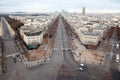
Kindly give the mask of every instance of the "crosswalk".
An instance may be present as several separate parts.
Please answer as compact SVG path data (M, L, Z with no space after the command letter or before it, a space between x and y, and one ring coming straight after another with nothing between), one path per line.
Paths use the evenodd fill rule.
M21 53L15 53L11 54L4 56L8 58L10 57L13 57L20 54Z
M63 50L72 50L72 48L61 48L62 51ZM57 48L56 48L53 48L53 50L61 50Z

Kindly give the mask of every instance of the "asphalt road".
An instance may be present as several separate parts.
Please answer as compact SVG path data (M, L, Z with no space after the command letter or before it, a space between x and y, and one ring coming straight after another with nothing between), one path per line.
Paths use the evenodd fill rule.
M42 65L32 68L25 68L23 64L21 62L13 63L13 58L7 58L6 63L7 61L7 73L6 73L2 76L0 76L0 80L94 80L94 76L92 75L91 74L87 68L86 66L83 72L77 69L81 66L74 60L73 56L69 50L71 47L68 36L66 33L66 31L61 18L60 16L59 19L55 41L54 45L53 52L51 55L51 61ZM114 80L118 80L120 80L119 78L119 74L117 71L116 73L116 69L110 68L113 75L111 76L115 77ZM113 61L112 64L109 60L109 67L114 66ZM109 58L111 61L112 57L111 59L108 55L107 58ZM112 50L114 50L114 46L110 48L112 48ZM116 79L116 75L117 75L117 79ZM8 35L10 34L5 33Z
M109 49L108 47L109 51L108 49L106 56L105 54L105 62L104 62L106 69L110 70L111 74L112 74L113 80L120 80L120 72L118 70L118 66L119 68L120 64L116 63L115 61L115 57L117 53L116 44L117 39L116 34L115 32L114 32L110 40L109 47L108 45Z
M77 69L80 67L78 63L76 63L72 55L68 49L71 49L68 37L62 21L60 16L60 18L59 19L57 31L55 39L55 41L52 55L51 56L51 61L45 64L32 68L25 68L21 62L14 63L13 60L13 58L7 58L6 63L7 61L7 73L5 73L2 77L1 75L0 80L81 80L79 79L84 80L93 80L91 76L88 72L87 69L85 71L81 72Z
M19 54L19 52L13 38L12 37L10 32L7 26L5 18L2 17L1 19L2 23L2 28L3 34L2 35L3 41L5 48L5 54L4 55L8 57L13 55L14 54Z
M61 16L59 19L58 25L57 32L54 45L53 54L51 58L52 59L51 62L48 63L42 66L41 67L41 68L36 76L37 77L33 80L81 80L79 79L84 80L93 80L90 78L92 78L89 73L86 72L88 71L81 72L77 69L80 67L78 63L75 62L73 57L69 50L67 49L71 49L68 37L66 33L66 32L65 28L61 19Z
M116 54L118 54L118 51L116 47L117 37L115 32L114 31L113 35L110 40L110 52L112 55L110 62L110 68L109 66L113 79L116 80L120 80L120 75L119 68L120 64L115 62Z
M61 26L60 22L62 21L60 19L59 21L57 31L57 32L54 45L53 52L51 57L51 61L48 63L42 66L41 67L41 68L36 76L37 77L33 80L56 80L56 77L59 69L62 63L63 59L63 54L62 47L63 49L62 39Z
M51 61L48 63L41 65L40 66L28 69L23 66L24 65L19 62L15 63L13 63L13 58L7 58L6 62L7 66L7 73L5 73L2 77L1 75L0 80L56 80L57 74L63 61L63 53L62 49L63 49L62 39L61 24L59 23L58 25L56 37L53 51L51 58Z

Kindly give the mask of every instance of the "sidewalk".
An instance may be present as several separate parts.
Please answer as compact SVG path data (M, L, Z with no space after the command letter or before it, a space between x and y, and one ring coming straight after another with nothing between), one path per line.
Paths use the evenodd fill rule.
M74 40L73 38L73 41L78 48L78 49L82 50L86 50L86 47L83 45L82 44L76 37Z
M102 52L103 51L96 50L92 50L88 49L87 50L85 46L81 44L79 40L75 38L75 40L74 38L72 42L74 43L72 44L73 50L73 54L76 61L79 62L91 64L95 64L100 65L98 64L103 64L103 60L104 56Z

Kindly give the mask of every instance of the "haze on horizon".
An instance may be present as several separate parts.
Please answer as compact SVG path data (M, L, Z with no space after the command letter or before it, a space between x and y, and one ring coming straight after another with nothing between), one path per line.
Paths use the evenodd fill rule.
M55 11L59 11L64 10L74 12L81 12L82 7L86 7L87 8L86 10L89 14L89 12L92 13L120 13L120 1L118 0L0 0L0 12L15 12L19 11L26 12L44 12Z

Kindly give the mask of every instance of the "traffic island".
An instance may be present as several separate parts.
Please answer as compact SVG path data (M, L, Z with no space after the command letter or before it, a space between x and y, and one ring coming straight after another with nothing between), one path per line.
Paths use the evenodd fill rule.
M22 57L21 55L24 65L27 67L32 67L37 66L44 63L48 62L50 59L50 55L51 55L54 43L56 30L57 28L57 22L58 24L57 20L58 21L57 19L54 23L54 24L51 25L51 28L50 26L47 32L49 33L45 34L45 37L44 35L43 40L39 47L35 49L25 51L27 52L25 53L23 53ZM27 56L25 55L23 54L27 54ZM23 46L25 47L24 44Z
M43 63L48 61L46 60L49 60L51 52L52 54L52 50L54 43L54 35L51 39L47 40L47 38L44 38L42 43L37 49L29 50L27 51L27 55L29 56L23 56L25 55L22 56L23 60L23 64L24 63L26 67L31 67L36 66L40 64L44 64Z
M75 59L77 62L90 64L101 65L103 64L104 56L104 55L103 51L97 50L93 50L84 48L84 46L80 44L74 44L77 42L74 40L73 39L72 44L73 54Z

